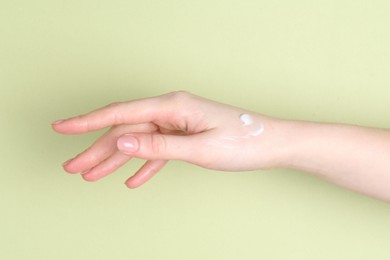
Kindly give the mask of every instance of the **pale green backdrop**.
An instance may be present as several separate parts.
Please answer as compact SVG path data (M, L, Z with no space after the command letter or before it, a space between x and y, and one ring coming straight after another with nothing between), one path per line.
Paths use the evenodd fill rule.
M79 136L63 136L53 133L50 126L52 120L79 114L109 103L160 94L180 89L276 117L347 123L390 128L390 0L330 0L314 1L214 0L172 1L155 0L109 1L73 0L60 1L38 0L0 1L0 117L1 121L0 242L0 259L145 259L149 260L194 259L242 259L331 260L390 259L390 205L334 186L304 173L288 170L240 173L215 172L179 162L172 162L148 184L136 190L127 190L122 182L143 162L135 160L116 173L97 183L87 183L78 176L66 174L59 165L89 145L102 132Z

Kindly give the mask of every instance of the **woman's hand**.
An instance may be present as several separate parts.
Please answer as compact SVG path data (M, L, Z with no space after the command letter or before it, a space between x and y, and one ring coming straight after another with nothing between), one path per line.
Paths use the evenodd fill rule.
M112 127L90 147L63 165L65 170L70 173L80 172L86 181L96 181L115 171L135 156L148 161L130 178L126 181L126 185L131 188L137 187L143 184L162 168L170 160L181 160L207 168L228 171L243 171L269 168L278 165L279 156L276 148L283 138L281 134L274 125L280 123L280 121L238 108L218 103L184 92L175 92L156 97L112 104L84 115L54 122L52 126L55 131L64 134L81 134L101 129L107 127Z
M113 172L135 156L148 161L130 178L126 181L126 185L131 188L137 187L143 184L162 168L170 160L181 160L207 168L228 171L243 171L279 167L292 168L309 172L342 186L390 202L390 131L385 129L376 129L356 126L298 121L279 120L212 101L183 92L175 92L156 97L128 102L116 103L84 115L52 123L54 130L64 134L80 134L111 126L111 129L86 150L64 164L64 169L70 173L80 172L85 180L95 181Z

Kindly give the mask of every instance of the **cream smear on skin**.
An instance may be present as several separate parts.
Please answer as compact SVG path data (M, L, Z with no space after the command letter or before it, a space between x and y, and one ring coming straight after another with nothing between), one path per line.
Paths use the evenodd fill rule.
M254 122L252 118L249 114L242 114L240 115L240 119L243 123L245 128L246 127L248 130L248 135L253 137L258 136L263 133L264 129L264 126L260 123Z
M226 148L227 149L236 149L240 142L244 139L248 139L259 136L264 132L265 128L263 124L255 121L253 119L249 114L240 114L239 118L242 124L239 126L241 134L236 133L235 135L229 135L223 136L211 141L210 144Z

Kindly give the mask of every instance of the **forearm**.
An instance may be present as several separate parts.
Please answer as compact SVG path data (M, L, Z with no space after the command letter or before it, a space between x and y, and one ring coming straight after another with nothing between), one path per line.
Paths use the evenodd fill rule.
M281 149L282 159L279 166L301 170L312 173L337 184L344 187L385 200L390 201L390 131L388 130L345 125L316 123L295 121L281 121L280 125L284 130L286 134L285 139L285 146Z

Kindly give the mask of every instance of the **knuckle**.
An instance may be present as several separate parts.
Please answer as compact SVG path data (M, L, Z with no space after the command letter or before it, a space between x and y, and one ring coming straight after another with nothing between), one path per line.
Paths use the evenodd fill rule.
M93 166L97 165L100 161L100 159L96 154L92 153L88 154L85 157L86 163L87 161L89 165Z
M113 102L109 104L105 107L110 108L114 108L119 106L122 102Z
M146 164L144 167L145 170L149 172L154 172L158 170L158 168L152 163L148 163L150 164Z
M123 162L114 160L112 164L109 169L110 172L115 170L121 167L121 165L122 167L124 163Z
M76 121L80 123L79 124L80 128L82 128L82 130L87 132L90 131L91 131L91 125L89 119L87 115L77 115L79 116L75 117Z
M181 117L184 113L188 113L187 108L193 104L194 99L194 95L190 94L189 92L183 91L178 91L167 94L166 98L164 101L165 108L169 113L172 116L177 116Z
M152 134L151 137L151 148L153 153L155 154L159 154L165 151L167 147L167 145L166 140L164 136L160 134Z
M176 91L168 94L171 100L175 101L184 102L185 102L192 98L193 95L189 92L185 91Z
M106 106L106 108L105 112L110 114L109 115L112 117L113 125L118 125L123 123L123 116L120 109L120 105L124 102L112 102Z
M113 113L113 119L114 125L119 125L123 123L123 115L119 112L117 111Z
M101 162L101 158L95 153L93 152L91 148L90 148L77 155L73 160L77 160L78 161L77 166L80 162L82 164L84 168L88 168L89 169L94 167L100 163Z

